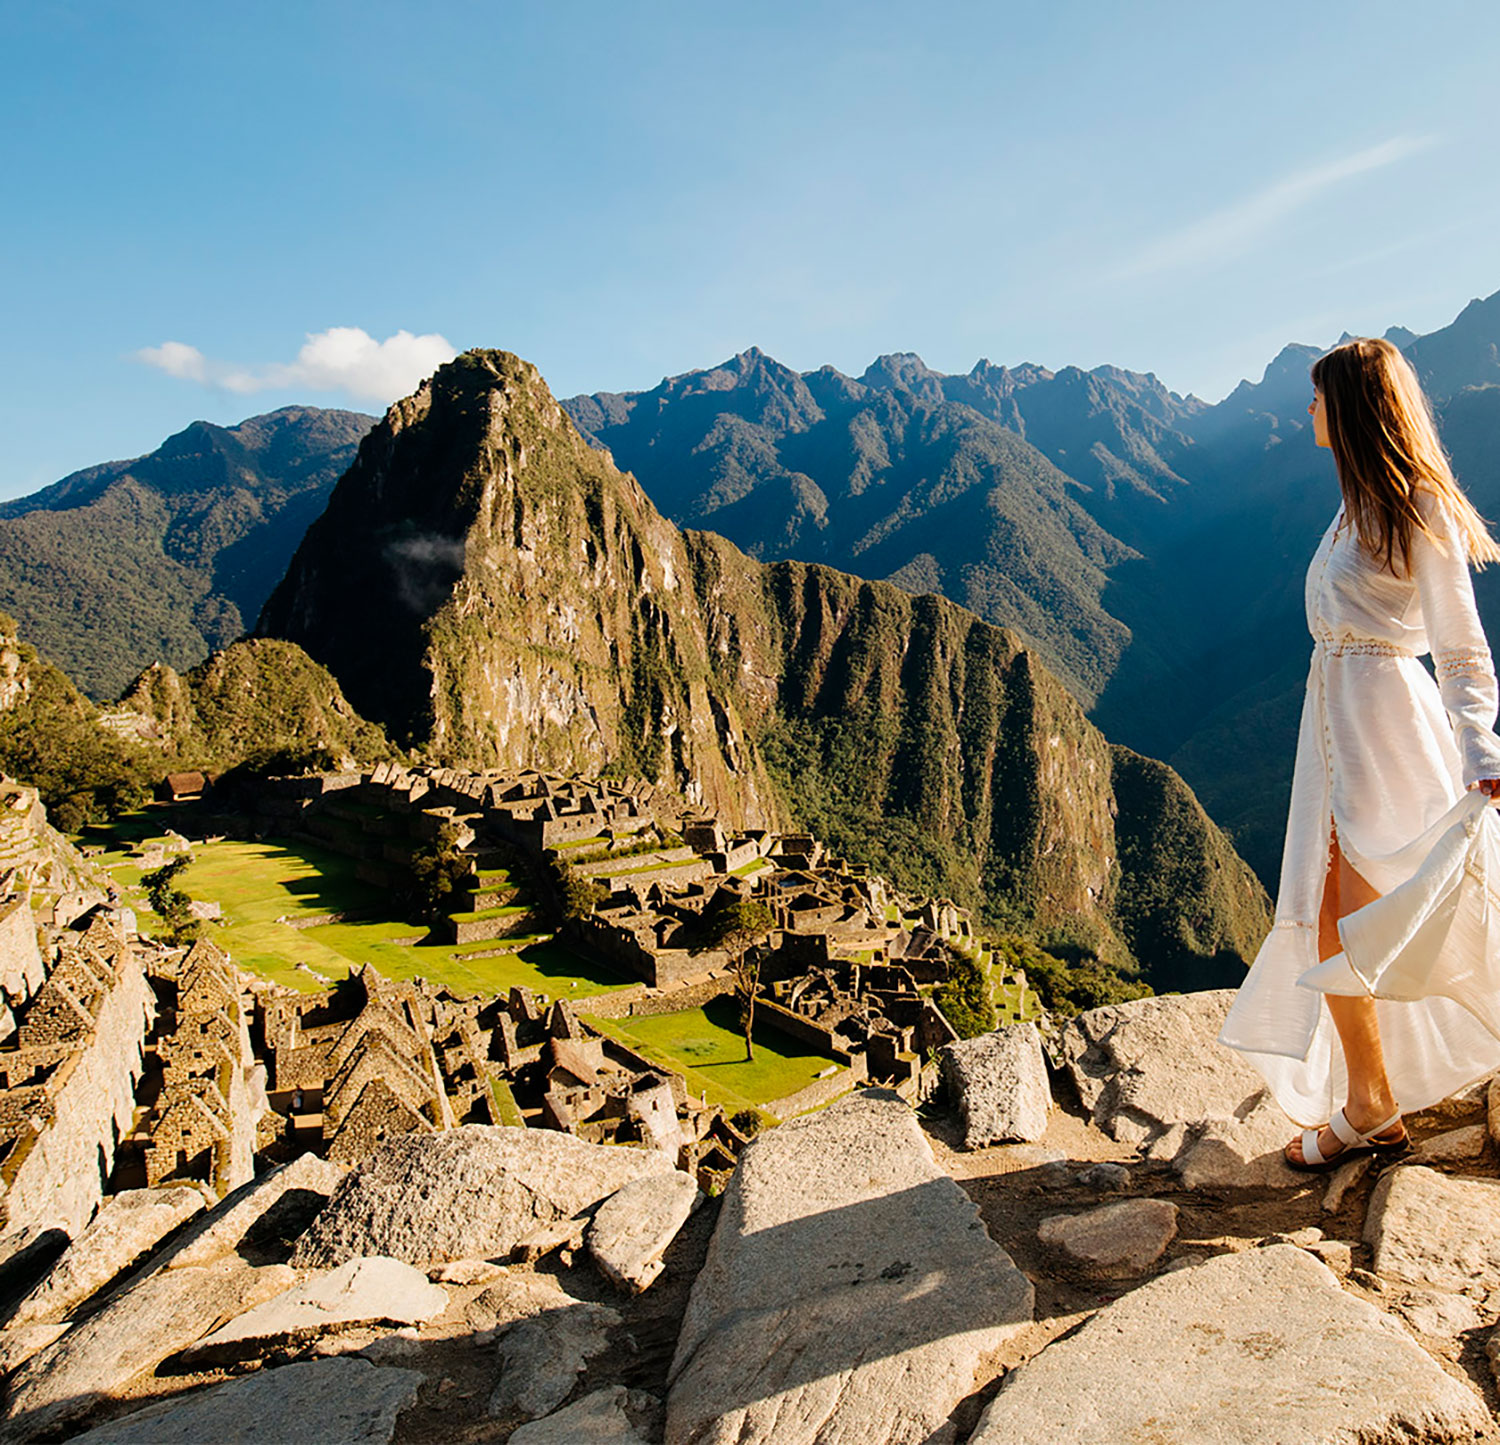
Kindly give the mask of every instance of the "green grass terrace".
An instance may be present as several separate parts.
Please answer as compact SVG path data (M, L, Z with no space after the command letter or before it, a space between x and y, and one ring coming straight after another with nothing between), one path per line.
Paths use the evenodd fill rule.
M628 986L631 982L542 935L460 945L439 942L422 922L393 916L389 891L359 880L353 860L302 840L223 840L192 845L193 861L177 881L192 899L219 903L223 922L207 926L207 935L247 970L305 992L314 992L370 962L390 978L420 977L460 992L496 995L520 985L551 997L586 998ZM106 848L98 862L111 873L148 933L154 923L140 887L141 861L129 855L132 844L161 838L161 821L148 813L87 830L80 841ZM293 927L293 923L332 913L353 914L353 919ZM496 914L525 911L517 906Z
M747 1063L744 1036L738 1029L736 1004L729 998L720 998L705 1007L650 1016L613 1019L590 1016L585 1008L580 1013L591 1026L617 1039L646 1058L682 1075L693 1093L707 1096L708 1102L723 1105L731 1113L786 1097L808 1086L831 1067L828 1057L811 1053L788 1036L761 1023L754 1031L754 1060Z

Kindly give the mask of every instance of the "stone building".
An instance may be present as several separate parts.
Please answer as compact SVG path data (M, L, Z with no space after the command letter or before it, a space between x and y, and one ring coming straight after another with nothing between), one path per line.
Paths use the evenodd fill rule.
M80 1232L99 1205L114 1164L117 1141L132 1128L136 1092L144 1067L144 1044L156 1007L144 973L141 949L126 936L118 915L101 905L62 931L46 950L44 979L18 1011L18 1026L0 1052L0 1234L31 1225Z
M429 1031L431 1004L414 984L387 979L368 964L332 994L305 996L282 989L262 1000L262 1033L268 1066L271 1104L291 1122L293 1114L319 1118L322 1144L329 1158L351 1160L363 1157L382 1140L398 1133L452 1128L454 1120Z
M258 1119L266 1111L265 1069L253 1058L248 1011L238 972L226 954L209 941L199 940L172 969L159 969L155 979L160 1005L155 1051L160 1070L160 1088L145 1126L144 1167L147 1185L188 1178L201 1181L223 1194L253 1178Z

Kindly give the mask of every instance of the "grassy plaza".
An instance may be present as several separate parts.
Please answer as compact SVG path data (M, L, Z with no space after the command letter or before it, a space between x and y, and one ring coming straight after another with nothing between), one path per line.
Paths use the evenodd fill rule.
M831 1066L828 1057L810 1053L781 1031L761 1025L754 1030L754 1060L747 1062L744 1037L738 1028L736 1006L731 998L720 998L701 1008L651 1016L607 1020L583 1015L591 1025L614 1037L647 1058L682 1075L692 1092L733 1112L792 1094L812 1083Z

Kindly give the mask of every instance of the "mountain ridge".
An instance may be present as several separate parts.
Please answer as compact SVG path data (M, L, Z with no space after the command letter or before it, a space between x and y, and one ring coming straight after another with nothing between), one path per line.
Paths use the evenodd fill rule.
M243 634L373 419L358 413L289 406L230 427L195 421L144 456L83 469L30 496L0 504L0 606L13 613L27 637L97 700L114 699L143 666L156 659L187 668Z

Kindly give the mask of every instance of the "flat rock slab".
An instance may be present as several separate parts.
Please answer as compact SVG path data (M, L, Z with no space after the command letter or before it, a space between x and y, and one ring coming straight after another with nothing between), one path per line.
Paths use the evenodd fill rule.
M987 1233L971 1200L936 1164L913 1113L895 1094L867 1089L758 1137L745 1151L726 1191L708 1257L694 1284L669 1378L666 1445L765 1440L784 1445L910 1445L944 1438L950 1413L973 1389L980 1359L1033 1320L1032 1285Z
M342 1166L309 1153L278 1167L236 1189L185 1232L160 1263L172 1268L204 1265L234 1250L273 1208L296 1198L312 1208L331 1197L347 1171Z
M1414 1147L1403 1159L1403 1164L1442 1165L1475 1164L1486 1154L1491 1146L1487 1125L1477 1124L1452 1129L1430 1137Z
M504 1267L489 1260L467 1259L447 1262L433 1267L429 1272L430 1277L435 1283L462 1286L472 1286L488 1284L504 1275Z
M56 1262L46 1277L20 1302L11 1323L19 1325L62 1320L132 1266L184 1222L204 1210L207 1202L203 1191L190 1185L128 1190L108 1199L90 1224Z
M1401 1167L1391 1170L1376 1183L1367 1212L1364 1239L1374 1249L1373 1270L1380 1276L1441 1291L1463 1294L1488 1302L1500 1297L1500 1181L1447 1176L1426 1167Z
M10 1379L3 1438L23 1440L84 1414L103 1397L115 1394L135 1376L174 1355L222 1321L285 1289L296 1277L285 1265L256 1270L237 1262L232 1265L165 1271L141 1281L26 1362Z
M1044 1135L1052 1100L1040 1033L1034 1023L1025 1022L943 1047L940 1056L944 1082L957 1107L964 1132L964 1147L977 1148L996 1142L1034 1142Z
M631 1181L602 1204L592 1219L587 1237L589 1251L600 1271L616 1286L631 1293L640 1293L662 1273L664 1252L703 1198L693 1178L677 1170L672 1174L654 1175Z
M1124 1279L1139 1276L1159 1260L1177 1233L1178 1209L1171 1202L1155 1199L1137 1199L1106 1205L1079 1215L1052 1216L1042 1221L1037 1232L1040 1241L1086 1273L1107 1279Z
M25 1361L60 1338L71 1326L67 1321L42 1324L20 1326L0 1331L0 1375L9 1374Z
M226 1362L253 1356L275 1346L303 1342L329 1331L380 1323L407 1325L424 1323L442 1313L448 1305L448 1293L410 1265L385 1257L360 1257L302 1283L240 1315L193 1346L187 1353L187 1359Z
M1216 1041L1234 995L1232 989L1209 992L1153 997L1087 1011L1064 1025L1059 1039L1063 1060L1096 1124L1120 1142L1146 1144L1176 1125L1236 1117L1265 1086L1264 1078L1239 1054Z
M659 1403L651 1396L617 1386L596 1391L561 1410L518 1428L510 1435L510 1445L582 1445L586 1442L599 1442L603 1445L648 1445L649 1435L638 1431L631 1415L648 1418Z
M1306 1187L1309 1176L1288 1166L1283 1151L1286 1144L1299 1130L1278 1106L1268 1090L1263 1089L1243 1106L1241 1116L1207 1117L1187 1129L1183 1143L1171 1163L1188 1189Z
M500 1377L489 1402L489 1412L493 1418L519 1414L529 1420L554 1412L574 1389L589 1360L609 1348L608 1332L623 1323L620 1314L596 1303L575 1301L521 1320L507 1327L499 1339Z
M1326 1188L1321 1207L1323 1212L1333 1214L1338 1212L1351 1189L1360 1182L1369 1171L1374 1162L1373 1155L1364 1154L1338 1167L1333 1173Z
M400 1411L413 1401L425 1378L419 1371L375 1366L355 1357L338 1357L263 1371L142 1410L75 1437L76 1445L245 1445L294 1440L300 1445L390 1445Z
M1485 1320L1481 1312L1470 1298L1455 1294L1422 1290L1409 1290L1391 1300L1391 1309L1402 1317L1416 1331L1434 1338L1451 1339L1481 1327Z
M1489 1413L1473 1391L1448 1375L1389 1316L1344 1292L1327 1268L1296 1247L1281 1245L1211 1258L1202 1264L1168 1273L1121 1298L1016 1371L981 1418L969 1445L1081 1445L1133 1441L1162 1445L1304 1445L1315 1441L1386 1445L1469 1440L1489 1427Z
M672 1163L659 1152L590 1144L562 1132L502 1126L465 1125L451 1131L392 1138L340 1183L328 1205L298 1242L291 1261L298 1268L331 1268L357 1255L386 1255L420 1267L455 1259L503 1257L540 1225L571 1217L607 1198L636 1177L673 1172Z

